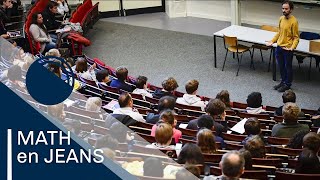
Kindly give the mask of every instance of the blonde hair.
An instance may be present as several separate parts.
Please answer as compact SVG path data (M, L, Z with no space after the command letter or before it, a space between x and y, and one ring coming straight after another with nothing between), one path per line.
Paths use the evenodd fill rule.
M296 105L298 104L294 103L289 102L284 105L282 110L283 114L284 120L288 122L288 121L291 122L297 121L299 113L300 113L300 108Z
M58 49L51 49L44 55L46 56L50 56L61 57L61 55Z
M87 111L93 111L97 112L101 110L100 109L102 105L102 99L98 97L91 97L87 99L86 106L85 106Z
M171 142L173 134L173 130L172 126L166 123L162 123L158 125L155 132L155 136L156 142L160 144L161 145L165 145L170 143L168 142Z
M215 153L216 151L216 146L215 137L212 132L211 130L207 129L201 129L197 134L197 144L200 148L203 154L204 153Z

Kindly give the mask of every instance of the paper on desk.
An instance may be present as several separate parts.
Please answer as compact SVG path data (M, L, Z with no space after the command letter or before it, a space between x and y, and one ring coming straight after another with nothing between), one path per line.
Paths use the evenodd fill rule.
M72 106L75 102L75 101L68 99L67 99L63 102L65 106L66 105L68 107Z
M244 126L245 122L249 119L245 118L239 122L234 126L231 128L232 131L242 134L245 132Z
M113 100L111 102L104 106L103 107L103 108L108 109L114 111L116 109L120 108L120 106L118 102L119 101Z
M179 126L179 128L186 129L188 125L189 124L185 124L181 123Z

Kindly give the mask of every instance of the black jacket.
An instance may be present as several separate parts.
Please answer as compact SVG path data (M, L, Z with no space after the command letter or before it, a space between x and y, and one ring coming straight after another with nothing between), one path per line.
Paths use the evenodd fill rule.
M148 123L155 124L159 121L160 117L160 115L159 114L149 113L148 113L146 117L146 122Z
M214 131L216 132L215 135L218 136L222 137L222 133L227 131L227 127L226 129L227 125L225 120L224 123L225 124L221 124L217 122L214 122ZM187 128L187 129L198 130L198 119L194 119L194 120L189 121Z
M4 8L2 7L0 7L0 35L8 33L7 32L7 31L5 27L5 23L10 21L9 20L9 19Z
M43 22L49 32L51 30L59 29L59 28L61 24L62 23L58 22L55 16L55 14L53 14L49 9L45 9L47 10L44 10L42 14L43 18Z
M106 128L110 128L113 124L117 122L121 122L123 125L127 126L127 127L136 125L137 121L132 118L128 115L116 114L110 114L106 117L105 126Z
M152 95L154 99L155 98L159 99L164 96L171 96L175 98L176 98L171 92L163 91L162 90L162 89L157 89L157 91L156 89Z

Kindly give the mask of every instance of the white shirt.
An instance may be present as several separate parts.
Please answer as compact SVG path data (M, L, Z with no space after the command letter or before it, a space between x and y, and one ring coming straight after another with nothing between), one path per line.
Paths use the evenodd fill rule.
M145 122L145 120L142 115L138 112L134 112L131 107L125 107L123 108L119 108L114 110L113 113L114 114L119 114L128 115L132 118L138 121Z
M137 88L131 93L138 94L142 95L145 100L145 96L148 97L152 98L152 94L147 91L148 90L142 89Z
M184 105L195 106L201 107L201 110L204 111L206 104L205 106L204 100L203 102L200 98L195 95L188 94L184 94L183 97L177 98L176 103Z
M59 14L63 15L68 12L69 12L68 4L65 2L64 3L58 2L59 5L58 5L57 9Z

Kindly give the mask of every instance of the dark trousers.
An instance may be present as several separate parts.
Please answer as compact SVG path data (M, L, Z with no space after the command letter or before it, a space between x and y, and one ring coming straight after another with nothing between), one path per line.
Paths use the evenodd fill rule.
M288 51L283 49L282 47L278 46L276 49L276 57L277 63L279 67L281 76L281 82L289 87L291 87L293 76L292 66L293 56L293 51Z

